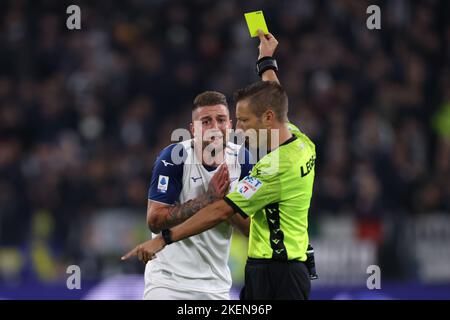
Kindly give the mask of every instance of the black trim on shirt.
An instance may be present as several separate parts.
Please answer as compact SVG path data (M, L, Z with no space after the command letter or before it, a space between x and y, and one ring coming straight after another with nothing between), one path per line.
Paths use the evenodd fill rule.
M239 213L243 218L247 219L248 217L248 215L238 206L230 199L226 197L223 198L223 199L234 211Z
M296 140L298 138L294 135L291 135L293 136L280 145L281 146L286 145Z
M280 222L280 218L279 203L274 203L266 206L264 209L270 233L269 240L272 250L272 259L279 261L288 261L288 256L287 251L284 242L284 234L281 229Z
M290 138L281 144L276 148L272 150L267 150L267 154L266 155L270 154L273 151L280 147L288 144L296 140L298 138L294 135L293 134ZM259 151L258 149L258 153L259 155Z
M204 164L201 165L209 172L211 172L217 169L219 167L217 166L212 166Z

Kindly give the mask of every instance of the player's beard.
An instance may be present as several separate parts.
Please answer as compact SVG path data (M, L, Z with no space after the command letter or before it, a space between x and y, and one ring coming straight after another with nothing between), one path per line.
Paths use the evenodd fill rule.
M203 152L207 147L211 148L213 147L212 151L212 155L215 156L215 151L219 152L223 151L226 147L227 145L225 141L222 143L216 143L213 141L203 141L202 144L202 148ZM214 155L213 153L214 151Z
M227 145L224 139L223 138L222 142L216 142L213 140L203 141L202 144L202 153L204 162L208 163L212 162L212 161L221 163L223 159L219 156L221 155L223 156L224 151ZM218 160L219 161L214 161L214 160Z
M223 163L225 150L227 146L228 137L226 133L221 130L210 130L201 137L197 135L194 140L194 142L196 157L204 164L214 166Z

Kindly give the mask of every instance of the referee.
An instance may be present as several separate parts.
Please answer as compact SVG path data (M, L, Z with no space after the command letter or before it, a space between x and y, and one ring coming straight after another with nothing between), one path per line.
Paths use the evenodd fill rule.
M237 212L245 217L251 217L248 256L245 272L245 285L241 293L241 299L284 299L288 300L297 299L301 300L308 299L310 291L310 281L308 269L306 265L308 241L308 212L312 195L315 171L314 166L316 157L315 146L308 137L287 121L288 99L283 88L276 81L259 81L235 93L237 128L247 132L252 129L256 131L258 144L267 146L268 153L260 158L253 168L250 174L240 181L234 191L230 193L222 200L217 201L203 208L183 223L163 232L153 239L139 245L125 255L122 259L137 255L144 263L154 258L156 253L172 243L203 232L228 219ZM260 75L266 68L274 68L272 59L258 60Z

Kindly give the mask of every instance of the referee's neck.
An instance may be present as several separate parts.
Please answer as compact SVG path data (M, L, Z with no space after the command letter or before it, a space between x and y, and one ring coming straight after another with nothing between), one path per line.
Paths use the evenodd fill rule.
M268 150L272 151L273 150L277 148L288 140L292 137L292 134L285 123L279 125L279 127L275 127L271 129L268 135Z

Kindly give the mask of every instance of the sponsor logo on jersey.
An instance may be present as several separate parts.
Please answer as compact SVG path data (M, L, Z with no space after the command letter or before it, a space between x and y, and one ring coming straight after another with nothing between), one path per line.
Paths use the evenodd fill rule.
M191 177L191 178L193 181L194 183L198 180L203 178L201 176L199 177Z
M248 176L246 176L243 180L239 182L238 187L238 191L241 195L247 199L250 199L263 184L260 180L254 177Z
M169 176L159 175L158 182L157 191L160 193L166 193L168 189L169 180Z
M227 151L226 153L229 155L237 157L238 155L238 153L237 152Z
M307 162L304 166L301 166L301 176L302 178L309 174L312 170L314 167L316 158L313 154L312 156Z
M165 167L170 166L174 166L174 164L166 161L167 160L161 160Z

